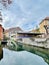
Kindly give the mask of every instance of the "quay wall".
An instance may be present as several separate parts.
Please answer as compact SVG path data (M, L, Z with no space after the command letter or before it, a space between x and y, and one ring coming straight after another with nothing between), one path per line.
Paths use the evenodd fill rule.
M48 41L45 39L41 39L35 40L37 41L30 39L32 38L23 38L21 42L20 40L19 42L32 45L35 46L47 48L49 48L49 39Z

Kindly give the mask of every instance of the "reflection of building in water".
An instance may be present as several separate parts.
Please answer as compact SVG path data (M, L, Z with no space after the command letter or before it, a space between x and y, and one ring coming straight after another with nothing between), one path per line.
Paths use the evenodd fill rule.
M0 61L3 57L3 50L0 46Z

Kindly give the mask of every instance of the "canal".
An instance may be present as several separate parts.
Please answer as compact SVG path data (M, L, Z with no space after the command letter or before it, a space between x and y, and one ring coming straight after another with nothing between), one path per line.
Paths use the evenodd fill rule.
M3 57L1 61L0 59L0 65L48 65L41 56L39 56L33 53L29 52L25 50L21 51L14 51L4 48L3 49Z
M49 65L49 49L41 48L33 46L28 44L24 44L19 42L11 42L12 45L7 46L6 44L4 47L4 45L0 47L0 65L12 65L10 64L15 65Z

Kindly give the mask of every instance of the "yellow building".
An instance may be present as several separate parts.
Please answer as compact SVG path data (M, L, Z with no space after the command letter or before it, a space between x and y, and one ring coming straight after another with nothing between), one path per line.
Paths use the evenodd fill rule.
M47 18L43 19L39 26L40 26L39 29L40 29L40 33L46 33L46 29L44 28L44 24L45 25L49 26L49 17L45 17Z

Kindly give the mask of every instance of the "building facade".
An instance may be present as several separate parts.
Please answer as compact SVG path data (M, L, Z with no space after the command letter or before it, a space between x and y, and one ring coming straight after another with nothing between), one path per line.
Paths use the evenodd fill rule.
M16 40L17 36L17 32L21 32L22 31L20 27L13 27L15 28L10 28L6 30L5 31L5 36L10 39L14 38L12 39Z
M49 17L45 17L47 18L43 19L39 26L41 27L39 27L40 33L46 33L46 28L45 30L44 26L48 26L49 27ZM49 33L49 28L48 30Z
M0 23L0 40L3 40L4 36L4 29Z
M3 40L4 36L4 28L2 26L3 21L1 11L0 13L0 40Z

